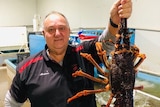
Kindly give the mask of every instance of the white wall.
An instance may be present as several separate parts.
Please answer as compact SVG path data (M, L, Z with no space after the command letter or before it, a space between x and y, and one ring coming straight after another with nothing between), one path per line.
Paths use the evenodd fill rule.
M0 26L17 26L28 25L32 25L32 20L35 13L41 14L42 20L49 11L55 10L59 11L63 13L67 16L71 26L71 28L88 27L104 27L106 26L108 22L107 21L109 17L109 11L112 5L116 0L0 0ZM128 22L128 26L132 28L150 29L153 30L160 30L160 0L153 0L155 1L149 0L132 0L133 4L133 12Z
M33 17L36 12L36 0L0 0L0 26L17 26L32 25L32 21Z
M38 6L38 14L40 14L42 18L43 19L45 15L49 12L53 10L55 10L59 11L63 13L68 17L71 27L71 28L86 27L105 27L107 24L107 20L109 17L109 12L112 5L116 0L37 0ZM160 30L160 6L160 0L132 0L133 4L133 10L132 15L128 21L128 27L133 28L149 29L154 30Z
M160 32L160 0L132 0L133 4L133 10L132 15L129 21L130 27L135 28L145 29L154 30L159 30Z
M107 25L109 16L109 11L112 5L115 0L38 0L38 6L37 4L38 10L38 14L40 14L43 20L46 15L47 14L53 10L59 11L63 13L68 19L71 27L72 29L82 27L90 27L88 28L95 27L104 27Z
M146 58L140 67L142 69L146 70L150 72L152 72L156 74L159 74L160 76L160 50L159 52L160 46L160 31L156 31L142 30L136 30L135 33L136 37L135 35L135 43L140 49L140 53L142 53L146 54Z

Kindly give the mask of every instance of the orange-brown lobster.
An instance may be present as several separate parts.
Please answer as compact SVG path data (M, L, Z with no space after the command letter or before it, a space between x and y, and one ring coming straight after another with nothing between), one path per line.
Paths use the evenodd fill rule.
M134 106L133 101L133 89L135 89L134 85L135 83L135 74L137 71L138 66L143 62L146 57L145 54L140 54L139 51L138 47L134 46L130 46L130 33L127 27L127 19L122 19L121 23L121 27L119 31L119 34L116 35L117 39L116 37L115 50L111 53L112 57L110 62L106 55L106 51L102 49L102 44L99 42L96 43L96 48L100 59L104 64L104 65L109 71L110 72L105 72L96 62L89 53L81 53L80 55L85 58L89 60L105 78L97 78L93 77L88 74L87 74L81 70L77 71L71 75L75 77L78 76L82 76L88 78L93 81L104 84L106 85L104 89L88 90L84 90L78 93L72 97L68 99L68 103L75 99L79 97L97 93L104 92L110 90L111 90L110 98L109 99L106 105L106 107L109 107L111 103L113 98L115 98L114 105L116 107L132 107ZM141 87L135 87L138 88L143 88ZM112 42L111 40L108 41Z

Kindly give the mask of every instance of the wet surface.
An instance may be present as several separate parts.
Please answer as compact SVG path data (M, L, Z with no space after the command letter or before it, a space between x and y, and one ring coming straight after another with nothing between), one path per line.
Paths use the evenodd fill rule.
M147 97L147 96L137 92L135 93L134 102L134 107L159 107L160 103L160 101L158 101L149 97ZM97 106L100 107L102 106L100 105L104 105L107 104L108 98L109 100L109 92L106 93L104 92L102 93L96 94L97 102ZM113 101L111 105L109 106L111 107L115 107L113 105Z
M160 107L160 97L159 88L160 84L158 84L158 85L152 82L141 80L137 79L135 83L136 87L137 86L143 85L144 87L144 89L140 91L141 90L138 90L134 91L134 107ZM108 92L104 92L96 94L96 98L98 106L98 107L102 107L100 106L106 104L108 100L110 95L108 95L112 92L109 91ZM104 87L103 85L95 84L95 88L100 88ZM110 107L114 107L113 105L113 101L112 104ZM114 102L114 99L113 100Z
M143 85L143 87L144 87L142 91L157 97L160 98L160 83L157 83L149 81L142 79L138 78L135 83L135 84L139 85Z

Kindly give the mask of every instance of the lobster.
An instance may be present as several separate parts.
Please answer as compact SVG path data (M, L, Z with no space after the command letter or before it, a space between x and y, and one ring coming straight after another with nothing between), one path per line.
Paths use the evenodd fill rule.
M90 61L97 69L102 76L103 74L103 78L99 78L93 77L90 75L86 73L81 70L79 70L72 74L73 77L80 76L86 77L87 78L93 81L103 84L105 84L105 88L101 89L89 90L85 90L78 92L78 93L67 100L68 103L82 96L86 96L90 94L93 94L103 92L111 91L110 97L107 102L106 107L109 107L112 102L112 99L115 98L114 105L114 107L132 107L134 106L133 95L133 90L136 89L142 89L143 87L144 86L140 86L134 87L136 74L138 70L137 69L142 62L143 62L146 57L145 54L143 54L139 53L139 49L136 45L130 46L130 35L133 32L129 32L128 28L127 27L127 19L123 18L125 19L121 19L121 26L119 32L116 36L116 42L114 43L115 47L114 51L111 52L111 60L109 60L108 56L107 58L106 51L102 49L102 45L101 42L96 42L96 47L97 53L100 59L106 68L110 72L105 72L96 62L89 53L80 53L80 55ZM107 41L109 41L113 43L113 41L109 40Z

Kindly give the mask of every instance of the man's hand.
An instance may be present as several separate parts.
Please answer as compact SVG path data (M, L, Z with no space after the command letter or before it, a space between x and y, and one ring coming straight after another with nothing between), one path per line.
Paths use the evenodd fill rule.
M117 0L112 7L110 13L111 20L116 24L118 25L120 22L122 17L123 18L129 18L131 16L132 10L132 4L131 0Z
M113 5L110 12L110 19L111 19L110 23L108 27L109 31L112 35L116 35L118 33L119 29L119 28L116 26L120 24L121 20L121 18L129 18L131 16L132 10L132 4L131 0L117 0ZM112 22L112 26L111 24ZM115 26L117 27L114 27Z

